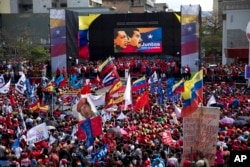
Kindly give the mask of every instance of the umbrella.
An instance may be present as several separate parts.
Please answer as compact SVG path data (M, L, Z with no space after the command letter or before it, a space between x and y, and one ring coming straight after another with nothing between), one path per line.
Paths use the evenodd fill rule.
M46 129L50 130L54 130L57 129L53 126L50 125L46 127L48 128Z
M46 125L51 126L58 127L59 125L57 121L55 120L48 120L50 121L46 121Z
M119 128L111 128L107 130L107 133L114 133L116 138L117 136L119 138L123 136L121 135L127 135L128 134L127 131L123 130L125 129Z
M121 132L119 128L111 128L107 130L107 133L114 133L115 137L121 138L120 137L122 136Z
M120 128L120 131L122 135L128 135L128 132L126 131L122 128Z
M233 123L234 126L243 126L249 123L245 120L235 120Z
M225 117L221 119L220 122L220 123L225 124L233 124L234 120L234 119L229 117Z

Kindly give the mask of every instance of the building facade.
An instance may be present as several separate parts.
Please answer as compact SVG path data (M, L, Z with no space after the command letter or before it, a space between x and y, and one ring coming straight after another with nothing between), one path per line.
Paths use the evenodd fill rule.
M222 50L222 64L229 64L234 62L238 60L239 59L244 60L242 61L247 62L247 57L249 56L245 54L249 53L245 51L248 47L249 45L248 41L246 37L246 27L248 23L250 20L250 1L248 0L220 0L218 3L218 10L217 10L220 16L222 16L223 28Z
M102 0L0 0L0 13L6 14L11 13L13 14L18 13L49 13L49 9L52 8L71 8L78 7L76 8L85 7L95 7L102 6Z
M166 3L155 3L155 0L0 0L0 14L8 14L13 13L11 14L34 13L49 13L49 9L54 8L76 8L97 7L111 7L115 12L122 13L137 13L152 12L171 11Z

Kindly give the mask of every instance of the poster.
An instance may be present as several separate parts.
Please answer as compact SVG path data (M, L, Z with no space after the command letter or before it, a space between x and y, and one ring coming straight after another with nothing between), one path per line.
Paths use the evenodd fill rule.
M216 147L218 130L219 126L219 117L220 113L219 108L209 107L199 107L194 113L187 117L183 117L183 156L182 160L190 159L191 147L193 153L202 152L208 160L210 165L213 165L215 160Z

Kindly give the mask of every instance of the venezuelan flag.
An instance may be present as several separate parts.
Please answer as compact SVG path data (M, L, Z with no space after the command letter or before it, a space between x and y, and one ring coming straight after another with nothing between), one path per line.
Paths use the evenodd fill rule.
M98 72L99 70L100 74L102 77L106 75L104 74L106 74L114 69L114 65L112 60L110 56L109 58L107 58L98 68Z
M132 85L132 90L135 91L140 90L138 89L146 88L147 85L145 76L142 77L134 81Z
M184 79L181 80L175 84L174 84L172 88L172 92L177 93L184 92Z
M184 104L182 110L182 115L183 117L187 116L191 114L197 109L199 105L202 101L203 95L202 97L203 89L203 73L201 69L199 72L197 72L191 80L185 82L184 85L184 91L182 94L182 96L184 100Z
M89 28L93 21L99 17L101 15L99 14L90 14L87 16L79 16L78 18L79 24L78 39L79 53L79 57L85 60L89 60L89 40L88 36L89 32Z

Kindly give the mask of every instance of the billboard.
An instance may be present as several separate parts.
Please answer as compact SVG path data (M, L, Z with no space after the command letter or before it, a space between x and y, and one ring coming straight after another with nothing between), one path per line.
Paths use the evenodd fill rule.
M114 53L135 53L139 52L150 53L161 53L162 51L162 28L160 27L149 27L147 28L115 28L114 31Z
M78 15L78 58L88 60L96 60L105 59L110 56L116 57L129 55L130 56L150 56L151 54L158 55L166 55L179 56L178 54L181 50L181 26L179 17L180 13L172 12L166 12L162 13L140 13L118 14L98 14ZM115 39L118 30L123 32L124 45L129 46L125 49L117 48L117 39ZM132 36L134 32L138 33L134 36ZM133 43L137 47L132 47Z

